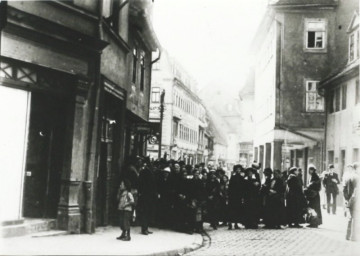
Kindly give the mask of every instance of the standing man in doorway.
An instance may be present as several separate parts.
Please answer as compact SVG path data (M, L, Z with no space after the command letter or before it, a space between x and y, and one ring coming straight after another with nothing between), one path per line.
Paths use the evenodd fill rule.
M330 164L328 170L329 168L329 173L325 174L325 176L323 180L323 184L325 188L326 195L327 201L327 211L329 215L330 213L330 206L332 206L332 214L336 214L336 199L339 192L338 185L340 182L337 173L334 172L334 165ZM331 202L331 196L332 198L332 205Z

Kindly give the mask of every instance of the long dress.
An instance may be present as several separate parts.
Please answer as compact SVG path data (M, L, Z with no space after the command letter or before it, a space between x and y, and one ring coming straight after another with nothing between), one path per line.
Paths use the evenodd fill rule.
M245 207L244 215L244 219L243 223L246 229L247 228L257 228L258 226L260 216L261 204L261 199L259 191L260 191L260 182L257 176L255 175L251 175L253 176L247 176L246 182L246 186L244 200L244 209Z
M306 200L304 195L302 189L300 182L297 176L293 174L290 174L287 181L286 202L286 210L287 214L288 224L293 224L297 225L302 222L302 215L303 211L306 206Z
M268 191L265 197L264 217L264 221L265 225L272 228L276 227L280 227L280 225L286 224L286 219L284 199L285 188L285 184L281 178L273 178L270 182Z
M313 173L310 180L308 187L307 185L307 190L311 190L315 192L311 197L307 197L308 202L308 206L313 209L314 209L317 214L318 218L318 224L321 225L322 223L322 218L321 207L320 198L321 182L320 177L315 173Z
M228 210L229 222L236 223L242 222L243 220L242 215L243 217L243 203L242 203L244 196L244 184L245 182L243 177L239 174L235 174L231 176L229 184L228 193Z

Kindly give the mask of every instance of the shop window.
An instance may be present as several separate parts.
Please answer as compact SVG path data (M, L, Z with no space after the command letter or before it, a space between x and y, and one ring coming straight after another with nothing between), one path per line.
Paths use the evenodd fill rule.
M158 87L153 87L152 90L151 101L154 103L159 103L160 101L160 88Z
M306 84L306 111L309 112L316 112L323 111L324 109L324 98L318 94L317 89L317 87L318 81L307 81Z
M312 19L308 19L305 23L305 39L306 49L317 50L321 49L325 49L326 45L326 25L325 20L319 19L314 20Z

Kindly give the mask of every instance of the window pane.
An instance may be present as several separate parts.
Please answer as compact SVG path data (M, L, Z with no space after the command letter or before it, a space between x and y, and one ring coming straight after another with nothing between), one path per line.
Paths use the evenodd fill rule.
M350 61L354 60L354 46L355 48L354 41L354 34L352 34L349 39L350 43L349 41L349 59Z
M346 109L346 105L347 93L347 85L343 85L342 88L342 110Z
M335 90L335 110L336 112L340 110L340 87L336 89Z
M323 42L324 32L315 32L315 36L316 48L323 48Z
M315 32L308 32L308 43L307 47L310 48L314 48L315 46Z

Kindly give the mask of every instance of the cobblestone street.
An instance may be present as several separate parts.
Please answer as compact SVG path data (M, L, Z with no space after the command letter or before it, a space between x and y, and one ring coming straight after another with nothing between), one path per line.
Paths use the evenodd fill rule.
M296 229L288 228L280 230L268 230L264 229L252 230L247 230L243 229L237 230L227 230L227 227L221 227L217 230L213 230L205 223L206 230L211 239L204 237L205 241L204 246L198 250L186 255L248 255L277 255L275 256L286 255L344 255L353 256L360 255L360 243L351 242L344 240L346 224L346 218L339 216L324 216L324 224L318 229L312 229L308 228Z

